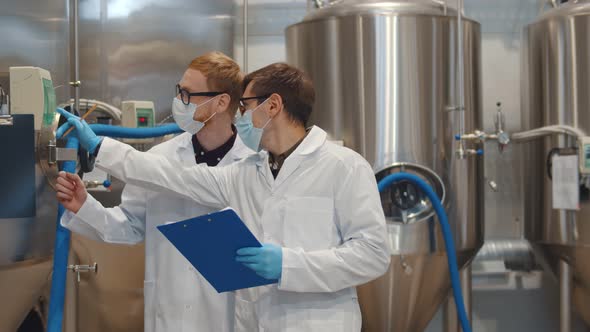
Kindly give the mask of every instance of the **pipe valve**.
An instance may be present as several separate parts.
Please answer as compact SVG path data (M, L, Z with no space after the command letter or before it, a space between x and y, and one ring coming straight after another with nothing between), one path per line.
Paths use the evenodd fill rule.
M80 273L91 272L91 271L97 274L98 270L98 266L96 262L92 265L70 265L69 264L68 269L77 274L77 281L79 284L80 280Z
M101 186L105 188L105 189L109 189L111 187L112 183L108 180L100 181L95 181L97 180L93 181L84 181L84 183L85 187L89 189L96 188Z

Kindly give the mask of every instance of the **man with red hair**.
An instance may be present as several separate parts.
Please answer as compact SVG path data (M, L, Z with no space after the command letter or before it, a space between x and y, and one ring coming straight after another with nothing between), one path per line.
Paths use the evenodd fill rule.
M72 194L72 199L63 199L58 192L58 198L67 210L61 221L63 226L88 237L105 242L123 244L134 244L145 241L146 255L146 265L144 291L145 307L145 332L191 331L216 332L233 331L234 303L233 293L218 294L210 285L155 227L170 221L177 221L212 212L212 208L196 204L190 200L147 190L131 185L125 187L120 206L107 209L87 193L81 180L77 175L61 173L58 182L58 189ZM153 148L148 153L164 156L186 167L204 163L210 166L227 165L254 153L242 143L232 122L239 105L242 89L242 76L239 66L230 58L219 52L211 52L195 58L190 64L176 88L177 95L173 100L172 111L175 121L186 132Z

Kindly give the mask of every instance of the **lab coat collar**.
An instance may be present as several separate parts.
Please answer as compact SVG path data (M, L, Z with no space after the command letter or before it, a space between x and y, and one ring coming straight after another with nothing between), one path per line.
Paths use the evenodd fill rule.
M236 135L236 138L233 146L224 159L229 158L232 162L244 159L249 156L253 154L255 154L255 152L245 145L243 141L241 139L239 135Z
M193 165L195 161L194 154L192 146L192 136L190 133L184 132L177 137L178 142L177 151L176 155L179 156L182 162L186 166Z
M327 135L322 129L316 126L313 126L310 131L301 143L291 154L285 161L275 180L268 164L268 152L264 151L259 154L259 160L257 161L257 165L262 168L264 176L274 189L279 186L287 180L289 176L293 174L299 167L305 158L305 156L314 152L320 148L325 143Z
M220 162L219 166L227 165L228 164L245 158L252 154L256 153L246 146L238 135L236 135L236 139L232 148L223 158ZM194 155L194 151L192 143L192 135L187 132L180 134L179 140L179 144L177 150L178 155L182 156L183 162L191 162L191 166L195 162Z
M314 152L320 148L325 142L327 137L327 133L324 130L317 126L313 126L305 138L301 143L297 149L292 153L294 154L305 155L310 154Z
M291 154L288 159L294 156L298 156L310 154L314 152L320 148L325 142L327 137L327 133L324 130L317 126L313 126L307 135L298 147ZM268 152L265 150L258 153L259 157L256 163L259 166L266 164L268 164Z

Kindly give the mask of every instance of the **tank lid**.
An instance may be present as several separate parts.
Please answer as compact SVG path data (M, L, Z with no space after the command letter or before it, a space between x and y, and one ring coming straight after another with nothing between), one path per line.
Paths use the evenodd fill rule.
M441 0L365 0L361 1L357 0L337 0L326 6L317 10L313 11L304 18L303 21L308 21L332 17L336 17L352 15L375 14L402 14L425 15L435 15L440 16L445 15L445 1ZM454 8L446 7L446 14L456 16L456 11Z
M571 0L567 2L550 9L541 14L535 22L539 22L547 19L583 15L590 15L590 0Z

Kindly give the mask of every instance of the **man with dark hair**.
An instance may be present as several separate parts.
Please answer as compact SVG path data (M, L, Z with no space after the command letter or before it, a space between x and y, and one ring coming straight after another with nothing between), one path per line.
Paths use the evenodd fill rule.
M312 106L315 99L315 93L312 82L305 73L295 68L283 63L277 63L258 70L248 75L244 78L243 85L244 91L254 80L257 83L252 86L252 93L259 96L268 95L275 93L281 97L288 113L293 120L304 126L307 126L307 122L312 111Z
M100 145L96 161L98 167L127 182L145 188L173 193L216 208L233 207L253 233L264 245L260 248L245 248L238 250L236 259L264 278L279 280L279 284L238 291L236 295L236 319L246 331L361 331L361 316L355 288L382 275L388 268L390 255L384 216L374 174L369 164L354 151L327 141L327 134L320 127L305 128L314 100L314 91L311 81L302 71L285 64L273 64L247 75L236 126L244 144L260 152L236 164L221 168L199 167L183 167L165 158L139 152L120 142L105 138ZM98 145L96 137L85 123L73 117L67 121L74 125L82 146L91 151Z

